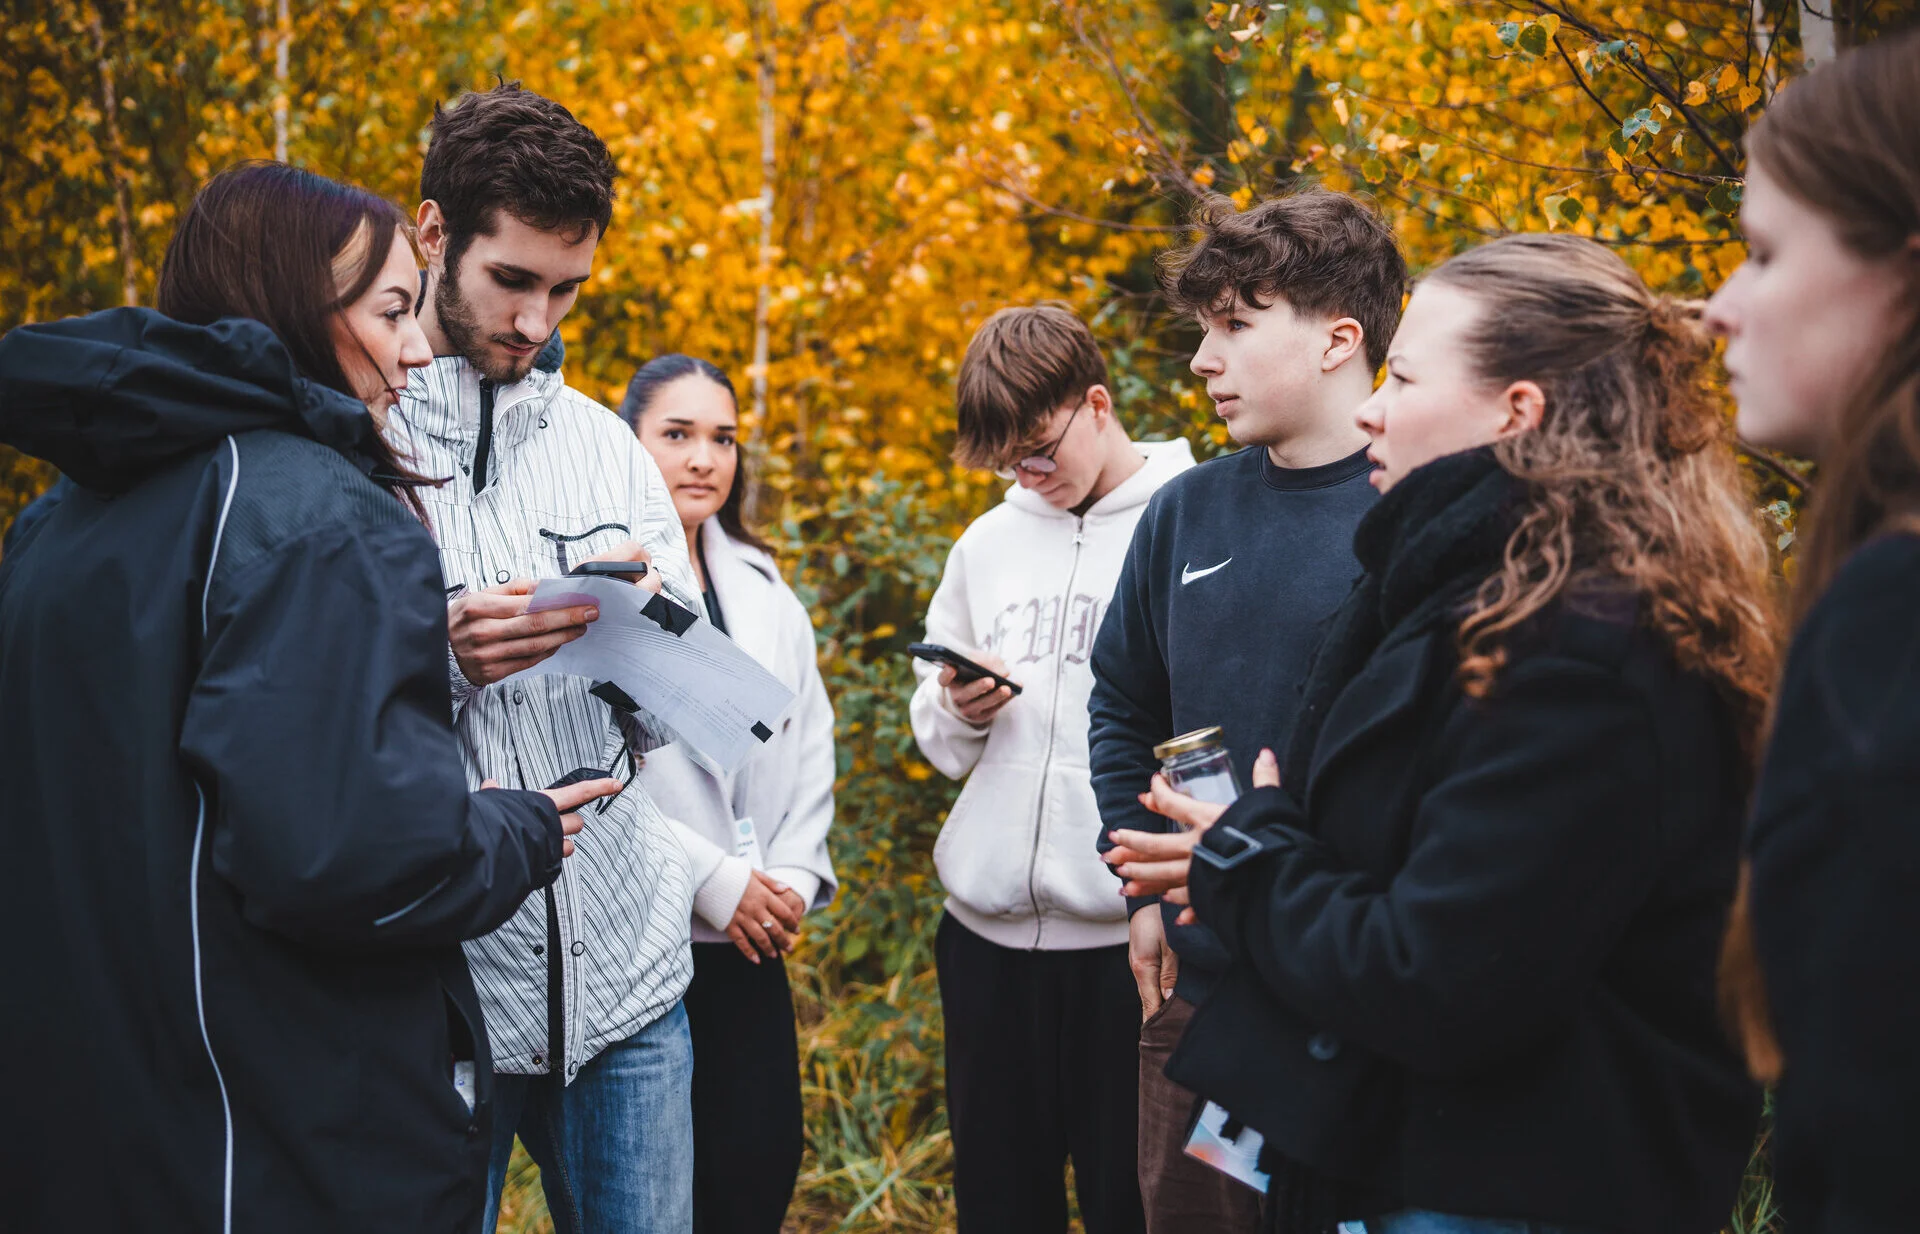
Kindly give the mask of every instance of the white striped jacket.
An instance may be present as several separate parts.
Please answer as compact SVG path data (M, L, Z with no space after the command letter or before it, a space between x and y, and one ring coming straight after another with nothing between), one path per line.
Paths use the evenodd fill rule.
M388 433L405 462L420 475L451 478L442 488L421 487L449 589L477 590L516 578L553 577L629 538L645 544L669 594L701 612L680 523L658 467L617 415L566 386L560 373L539 370L495 393L486 487L475 494L473 470L481 433L480 375L461 357L440 357L413 373ZM671 1010L690 982L691 873L684 850L646 790L636 781L602 813L590 806L556 891L564 977L566 1081L606 1046L626 1038ZM470 785L489 777L506 787L540 789L579 768L612 768L624 779L623 738L609 706L588 694L588 679L556 675L521 678L475 689L450 658L458 735ZM496 1071L515 1074L548 1073L546 918L544 896L535 895L504 927L465 946L483 1004Z

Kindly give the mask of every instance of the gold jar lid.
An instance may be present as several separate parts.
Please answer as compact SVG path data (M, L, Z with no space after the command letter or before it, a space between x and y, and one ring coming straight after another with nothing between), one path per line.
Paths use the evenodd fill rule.
M1158 761L1195 751L1211 745L1224 745L1224 729L1219 726L1212 726L1180 735L1153 747L1153 755Z

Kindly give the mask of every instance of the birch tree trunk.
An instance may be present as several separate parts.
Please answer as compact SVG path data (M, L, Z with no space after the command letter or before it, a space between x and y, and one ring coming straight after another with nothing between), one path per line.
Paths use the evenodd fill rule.
M121 259L123 305L137 305L136 258L133 229L125 171L125 157L118 124L118 98L110 63L107 56L103 22L96 7L88 6L88 27L100 83L100 93L107 136L109 177L112 186L118 233L118 246Z
M288 93L291 29L289 0L277 0L277 33L275 51L275 92L273 101L274 139L274 159L285 164L288 157L288 138L289 104Z
M1809 70L1832 61L1837 56L1837 46L1833 0L1801 0L1798 6L1804 68Z
M772 40L775 27L776 0L757 0L753 20L756 53L761 147L759 212L760 223L755 302L753 359L750 371L752 407L756 425L764 431L767 421L773 234L776 165L775 64ZM797 450L805 452L804 432L797 439Z

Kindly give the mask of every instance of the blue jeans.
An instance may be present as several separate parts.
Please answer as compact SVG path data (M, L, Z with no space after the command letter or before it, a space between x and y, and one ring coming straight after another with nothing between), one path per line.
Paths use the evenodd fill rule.
M571 1085L562 1086L555 1075L495 1075L494 1126L483 1234L491 1234L497 1224L501 1191L517 1133L540 1169L542 1188L558 1234L692 1234L693 1146L691 1099L693 1055L685 1007L677 1004L669 1013L624 1041L611 1045L582 1067Z
M1355 1221L1340 1223L1341 1234L1579 1234L1570 1228L1520 1220L1459 1216L1423 1210L1404 1209L1381 1216L1367 1218L1364 1222Z

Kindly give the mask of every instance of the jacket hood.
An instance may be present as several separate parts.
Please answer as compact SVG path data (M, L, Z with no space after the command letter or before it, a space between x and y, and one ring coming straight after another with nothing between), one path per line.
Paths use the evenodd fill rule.
M1195 464L1189 442L1182 437L1169 441L1132 443L1146 460L1145 465L1086 510L1086 517L1108 516L1143 506L1161 486L1174 476ZM1016 481L1007 491L1005 500L1021 509L1039 515L1067 518L1074 517L1071 512L1053 507L1034 491L1025 488Z
M123 491L174 460L204 450L227 435L270 427L313 439L336 450L367 471L374 465L367 448L377 431L364 403L299 376L287 350L268 327L252 319L226 318L204 327L181 323L147 308L118 308L82 317L18 327L0 338L0 441L54 465L84 487L103 492Z

